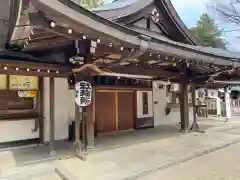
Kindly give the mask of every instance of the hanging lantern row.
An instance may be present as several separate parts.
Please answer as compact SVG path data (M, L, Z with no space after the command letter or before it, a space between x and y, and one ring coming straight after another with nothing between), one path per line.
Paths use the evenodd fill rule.
M51 28L55 28L57 26L55 22L50 22L50 26ZM68 27L67 32L68 34L72 34L73 32L73 30L69 28ZM101 43L101 39L99 38L97 38L96 41L98 44ZM86 40L87 38L87 36L86 35L82 35L82 39ZM111 41L108 45L109 47L113 47L113 43ZM121 46L120 49L122 52L124 49L124 47Z
M55 28L57 26L55 22L50 22L50 26L51 28ZM67 28L67 32L68 34L72 34L73 32L73 30L69 28ZM96 40L95 38L95 40L98 44L101 43L101 40L99 36ZM82 35L82 39L86 40L87 38L87 36L86 35ZM108 44L109 47L113 47L113 43L111 42L109 43ZM119 49L122 51L124 50L124 48L122 45ZM161 55L159 54L155 55L158 57L156 58L161 58ZM153 53L150 52L149 55L150 57L153 56ZM176 57L174 57L171 59L172 61L176 60ZM170 60L168 56L165 57L166 60Z
M24 71L31 72L40 72L38 73L42 72L53 73L59 74L59 73L58 69L57 71L47 70L36 69L32 69L26 68L28 69L24 68L20 68L18 67L14 68L10 68L6 66L3 67L3 68L6 72L8 69L12 69L10 70L15 69L15 71L26 70Z
M50 26L51 28L55 28L57 26L55 22L51 21L53 22L50 22ZM67 28L67 32L68 34L72 34L73 32L73 30L69 28ZM101 39L99 38L98 38L95 40L98 44L101 43ZM158 14L156 11L155 9L152 13L157 16L159 16L159 12ZM108 45L110 48L113 47L113 43L111 42L109 43L108 44ZM87 38L87 36L86 35L82 35L82 39L86 40ZM158 54L156 55L159 60L161 57L161 56L162 55ZM172 57L171 61L172 60L173 61L177 60L176 59L176 57ZM121 52L122 50L123 52L124 48L122 45L120 48ZM167 55L165 58L166 60L170 60L169 57ZM153 56L153 53L150 52L149 55L150 57ZM28 44L27 41L26 44ZM181 59L180 62L182 61Z
M171 65L175 66L177 65L176 63L179 62L185 62L187 67L189 67L193 62L193 60L185 60L179 59L181 60L176 61L177 57L168 56L164 56L166 61L167 60L169 61L176 62L173 64ZM157 18L154 18L159 20L159 12L155 9L153 9L151 13L152 17L153 16ZM162 56L159 54L154 54L151 52L149 52L149 57L156 56L159 60ZM57 25L54 21L50 22L50 26L51 28L55 28ZM65 28L67 29L66 33L71 34L73 34L74 33L72 29L70 28ZM206 64L203 62L195 61L195 63L193 64L197 65ZM95 40L98 44L101 43L101 40L99 36L96 40L95 38ZM111 41L109 44L108 42L108 47L112 48L113 47L113 43ZM82 37L82 39L86 40L88 38L87 36L83 34ZM122 51L124 50L124 48L122 45L119 49ZM209 63L208 66L212 66L214 65ZM27 40L26 42L25 41L26 45L28 44ZM232 66L234 67L234 62ZM30 36L29 39L31 39ZM152 65L151 64L151 63L148 64ZM224 67L227 68L227 66Z

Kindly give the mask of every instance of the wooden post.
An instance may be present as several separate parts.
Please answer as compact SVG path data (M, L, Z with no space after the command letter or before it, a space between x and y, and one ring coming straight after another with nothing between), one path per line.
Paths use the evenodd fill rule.
M50 105L49 109L50 111L50 125L49 129L50 127L49 137L50 135L49 140L49 150L50 156L55 156L56 154L56 152L54 150L55 131L55 122L54 124L55 118L55 106L54 108L55 102L54 104L55 99L54 94L55 88L54 81L54 77L50 77L49 83L50 97L50 103L49 101Z
M75 106L75 140L74 144L76 149L76 155L79 159L84 160L86 159L85 155L86 149L87 137L86 133L87 133L86 127L87 129L86 118L86 107L80 108L76 103ZM76 74L75 77L75 83L76 83L83 79L83 78L80 74ZM82 141L80 141L80 131L81 133ZM81 128L81 132L80 130Z
M82 151L80 139L80 129L81 119L80 112L80 108L76 103L75 106L75 142L74 142L76 150L76 156L82 159Z
M184 79L183 79L180 86L180 107L181 123L181 127L180 131L184 132L188 131L189 123L189 115L188 98L188 84L186 80Z
M201 131L199 126L197 122L197 114L196 99L196 84L194 83L192 83L191 92L192 98L193 114L193 123L191 127L189 132L202 132L202 133L205 131Z
M81 108L82 110L82 118L81 129L82 145L83 145L82 147L82 151L85 152L87 151L87 120L86 113L87 115L86 108L87 107L83 107Z
M197 84L193 83L191 89L192 102L193 110L193 122L196 122L197 124L197 116L196 101L196 85Z
M91 119L87 117L86 116L87 120L86 120L88 125L87 128L87 149L93 149L94 147L95 132L94 134L95 127L94 124L95 126L95 96L96 90L94 86L93 85L92 98L92 104L90 109L87 109L88 114L86 114L91 116L91 118ZM91 111L91 115L90 115L89 111ZM91 122L88 122L89 121Z
M40 143L44 144L44 78L42 77L40 78L39 79L39 89L37 98L38 104L38 113L39 129Z
M225 122L228 122L231 117L231 111L230 102L231 104L230 99L230 95L228 91L228 89L226 86L224 89L225 94L224 95L225 102L226 116Z

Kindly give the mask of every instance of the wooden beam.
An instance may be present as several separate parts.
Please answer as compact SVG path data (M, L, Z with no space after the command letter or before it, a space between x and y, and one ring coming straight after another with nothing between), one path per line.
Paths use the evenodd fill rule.
M55 84L54 79L52 76L49 80L49 92L50 90L49 95L50 93L49 102L49 114L50 124L49 129L50 127L49 132L49 150L50 156L55 156L56 154L54 147L55 135L55 91L54 93L55 89Z
M44 70L57 71L62 71L66 72L71 71L71 68L66 66L64 63L63 65L57 64L50 64L47 62L33 62L29 61L13 60L2 60L1 58L0 62L0 66L4 67L5 66L12 68L14 68L18 67L19 69L24 68L28 68Z
M53 34L49 35L42 36L34 37L35 38L31 37L31 40L28 40L28 44L39 43L37 42L48 41L55 39L59 39L57 38L60 36Z
M214 81L213 83L217 84L230 85L240 85L240 78L239 81L231 81L233 80L229 81Z
M180 78L180 107L181 123L181 127L180 131L185 132L187 131L188 133L189 123L189 115L188 98L188 78L186 77L187 67L182 66L182 71L184 74L185 75Z
M115 47L110 47L106 45L102 44L97 44L96 53L95 51L96 56L100 55L109 54L120 54L125 55L129 54L129 49L126 49L126 48L122 50L120 50L120 47L117 47L113 46Z
M50 23L52 22L47 21L44 17L44 13L40 12L35 12L37 13L29 13L29 19L31 24L35 26L39 27L53 33L62 37L64 37L71 40L75 39L79 39L82 37L72 34L68 34L67 28L63 27L57 26L51 28Z
M49 31L45 29L39 28L38 29L37 27L33 29L31 35L30 34L31 39L37 38L48 35L57 35L55 33L49 32Z
M39 129L40 142L43 143L44 143L44 122L45 124L44 119L44 87L45 89L44 84L44 78L39 78L39 90L37 98L38 102L38 113Z
M53 72L47 73L49 72L41 72L33 71L19 70L17 71L13 69L11 70L5 70L1 69L0 72L0 74L13 75L31 76L46 77L52 77L65 78L69 76L69 75L73 73L69 72L63 72L65 73L58 72L60 73Z
M143 75L159 77L164 77L168 78L180 75L180 73L176 73L168 71L162 70L161 68L157 69L151 69L153 68L145 69L144 69L140 67L138 68L139 67L134 67L128 66L130 67L121 67L109 68L109 70L110 70L117 73L130 74Z
M58 43L59 42L65 42L70 40L68 39L67 39L64 37L63 37L56 35L57 36L53 36L50 38L51 37L44 39L45 38L34 40L28 41L28 45L25 46L25 48L30 48L38 46L49 46L50 44L54 44L53 45Z
M64 47L71 44L73 42L64 40L63 41L59 42L61 41L57 42L52 42L52 44L47 44L43 43L38 45L33 46L35 45L29 46L25 46L23 50L25 52L27 51L28 52L42 50L48 50L54 48L52 47L57 48L59 48Z
M179 129L183 132L186 132L188 130L189 124L189 115L188 98L188 84L184 81L182 81L180 87L180 107L181 123L181 129Z

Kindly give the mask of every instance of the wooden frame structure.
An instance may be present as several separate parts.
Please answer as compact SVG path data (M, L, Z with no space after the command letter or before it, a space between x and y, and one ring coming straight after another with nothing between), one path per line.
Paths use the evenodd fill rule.
M8 44L8 48L14 50L20 50L26 54L22 64L16 63L11 64L9 60L5 62L1 61L1 72L19 74L20 72L24 74L30 74L29 67L37 76L58 77L65 77L74 73L77 80L91 76L107 76L126 77L132 79L153 81L158 80L177 82L181 84L181 99L180 103L181 115L181 130L186 131L189 126L188 101L188 85L192 83L197 86L205 86L209 83L214 85L214 81L226 81L239 78L239 70L240 64L239 60L240 54L213 48L200 46L201 42L194 38L188 31L177 15L169 0L153 0L139 1L127 8L125 7L113 10L96 9L91 12L80 7L70 0L21 0L18 2L26 2L20 6L15 27L12 32L12 37ZM146 16L146 12L149 16L146 19L146 27L157 27L161 29L162 34L154 32L149 30L130 25ZM81 56L84 60L84 64L74 64L68 61L73 56ZM85 116L83 111L83 116L75 114L78 121ZM117 16L119 10L126 10L125 14L121 14ZM54 120L54 116L52 113L51 118L52 127ZM4 71L4 66L9 66L8 70ZM25 63L30 56L31 62ZM53 92L54 87L50 86L50 91ZM54 140L53 133L52 133L50 140ZM16 53L16 57L21 57L22 55ZM163 21L167 19L172 19L168 22ZM171 32L170 27L176 28ZM51 106L54 99L50 98L51 102ZM77 141L78 151L80 145ZM43 68L39 71L39 67Z

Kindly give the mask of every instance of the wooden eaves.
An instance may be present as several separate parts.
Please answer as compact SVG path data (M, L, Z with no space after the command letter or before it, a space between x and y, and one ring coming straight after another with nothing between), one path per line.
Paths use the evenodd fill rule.
M210 76L220 72L225 72L234 69L234 71L238 71L240 64L238 60L240 56L239 54L213 48L189 45L172 41L161 36L142 31L134 30L110 21L79 6L71 1L59 0L34 0L33 4L37 11L28 13L33 27L45 30L53 33L65 42L80 39L83 35L92 40L101 39L101 46L104 46L108 48L109 43L113 44L114 48L118 48L122 47L136 51L136 53L142 49L145 49L137 57L140 61L137 68L135 63L131 62L130 65L121 65L121 62L127 61L125 57L116 62L117 66L112 66L112 64L100 64L98 67L107 69L115 73L119 73L160 77L166 77L166 79L173 76L182 76L182 68L189 69L189 70L193 76ZM167 67L160 64L149 64L149 54L151 55L151 59L160 57L158 56L164 57L164 61L170 63L170 67ZM28 47L41 45L41 43L46 43L46 38L35 42L28 41ZM53 22L60 26L52 28L49 25L50 22ZM67 34L67 29L70 29L74 32L71 34ZM36 19L41 19L41 21L36 21ZM56 42L54 38L51 42ZM143 43L145 47L143 48Z
M23 53L19 53L10 51L4 49L0 49L0 74L17 75L35 76L44 77L68 77L71 72L71 68L64 65L58 64L54 64L43 62L39 59L29 55Z

